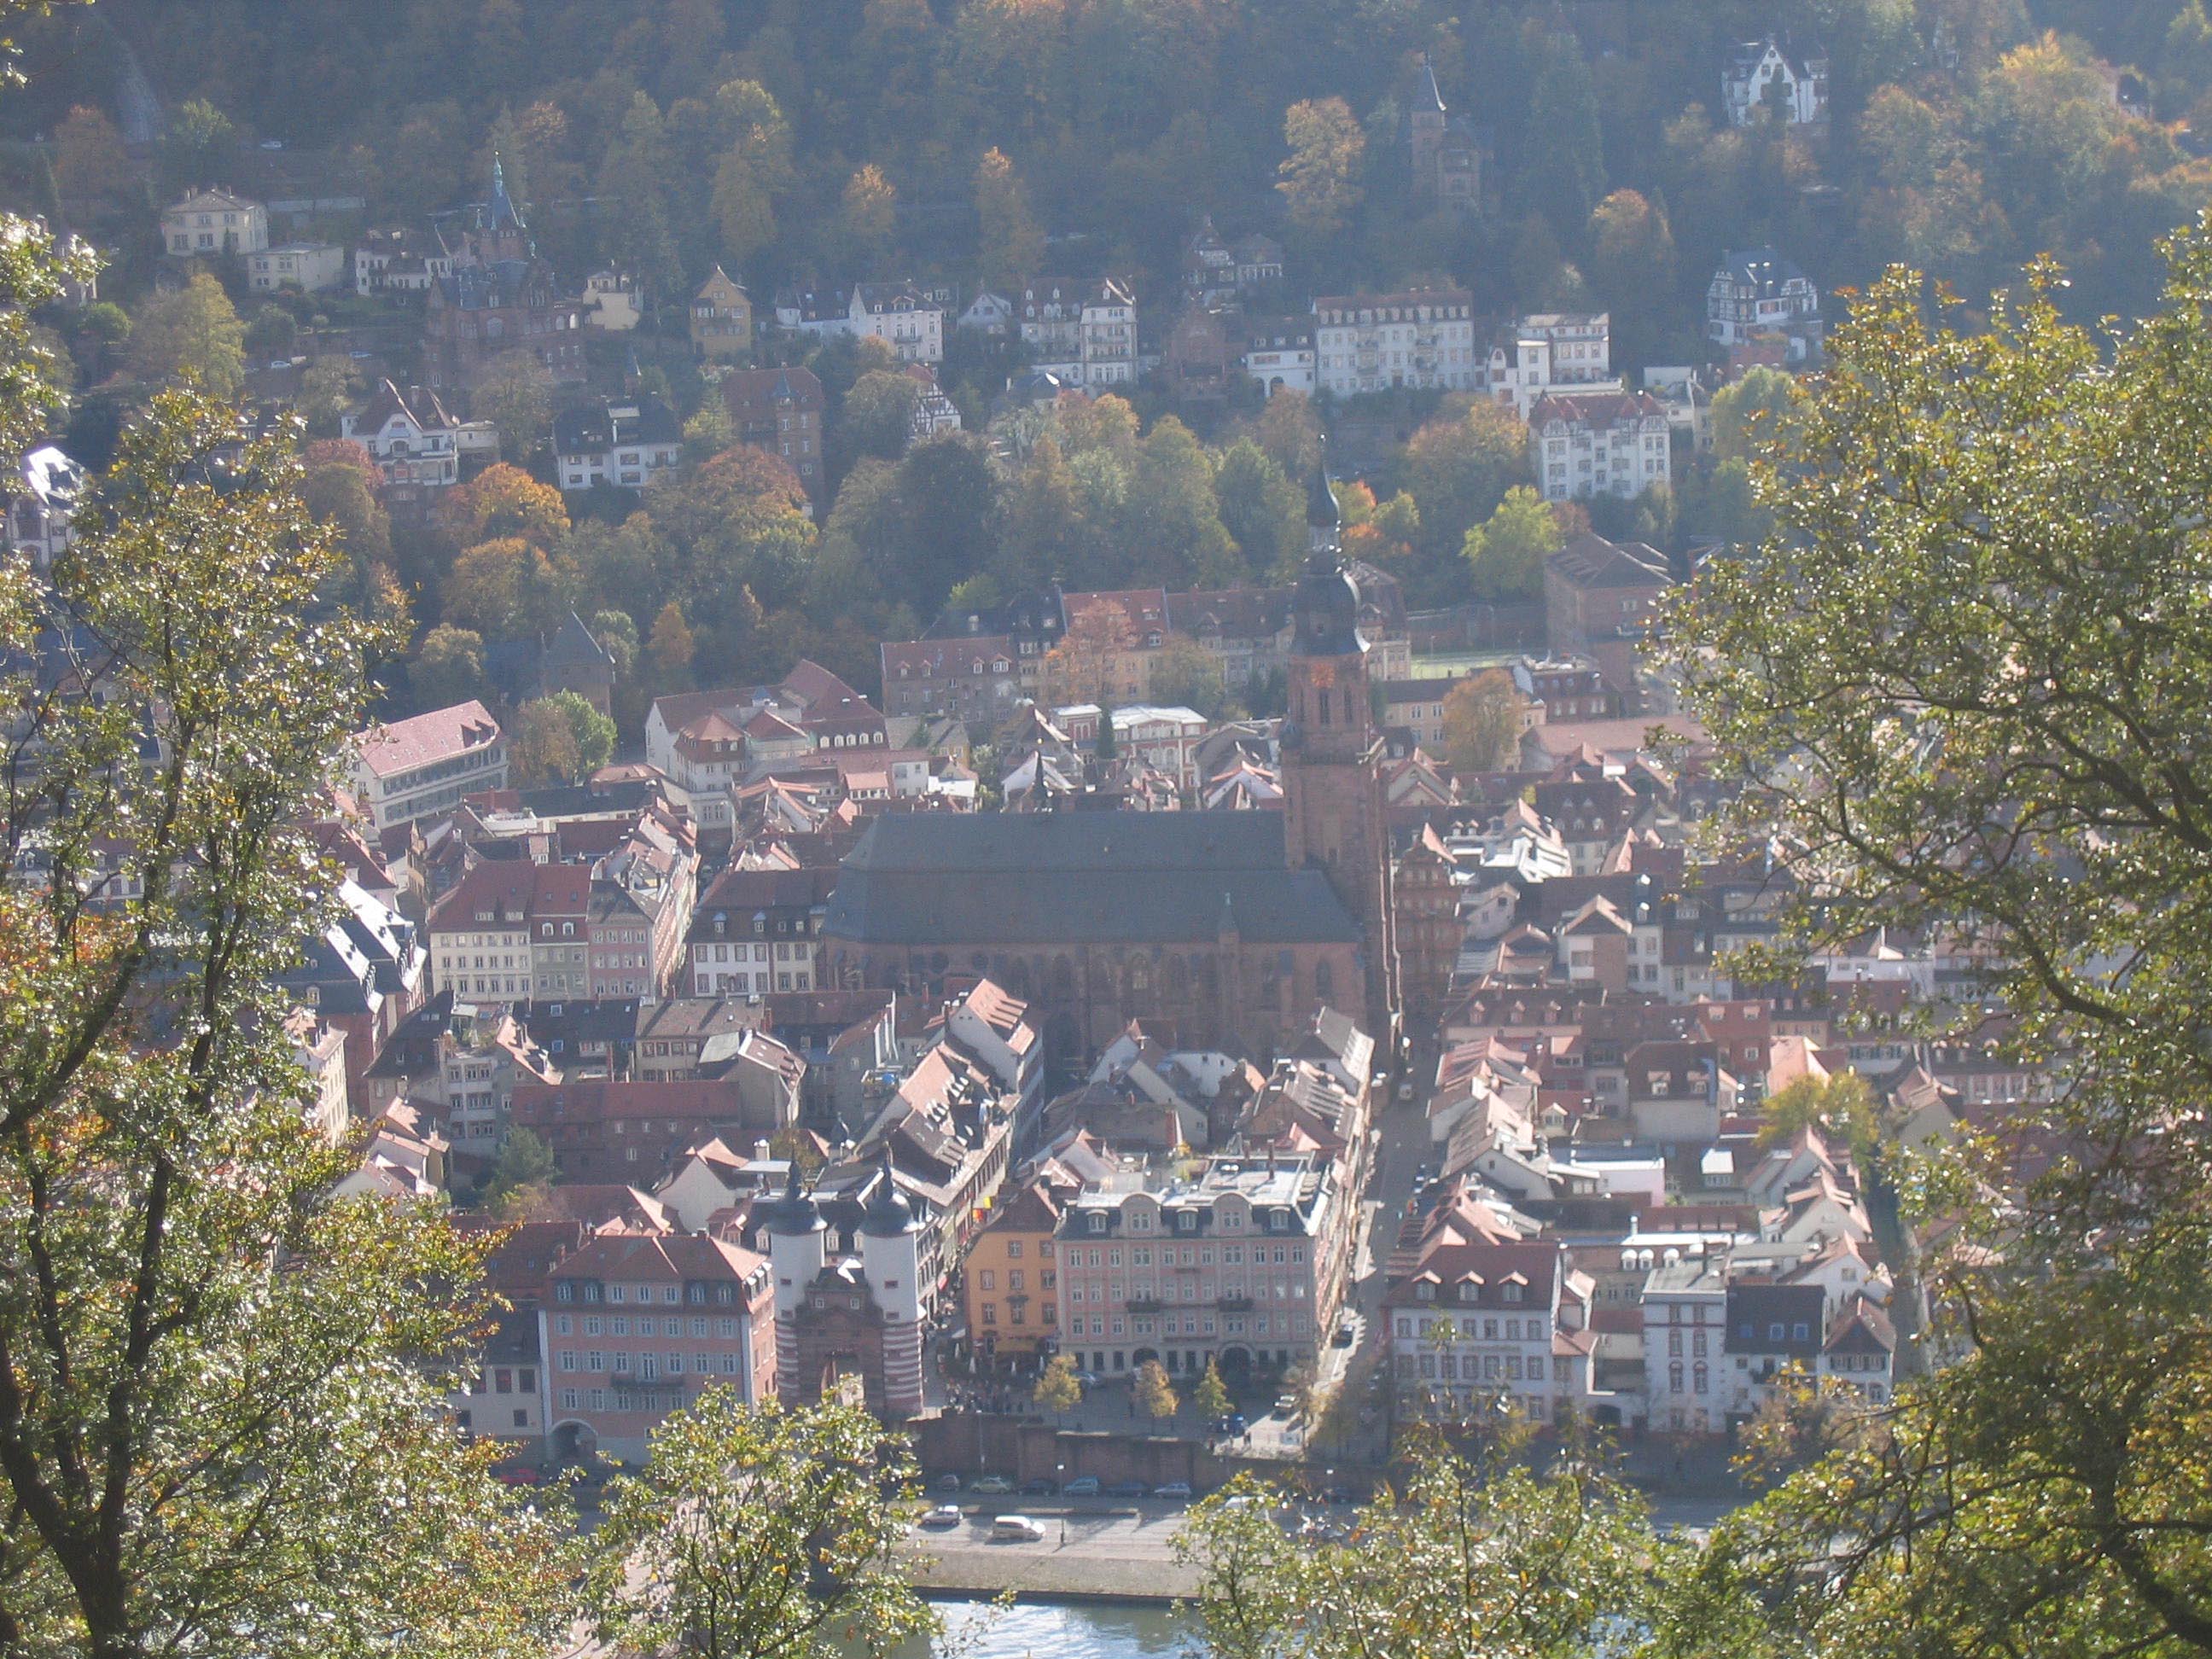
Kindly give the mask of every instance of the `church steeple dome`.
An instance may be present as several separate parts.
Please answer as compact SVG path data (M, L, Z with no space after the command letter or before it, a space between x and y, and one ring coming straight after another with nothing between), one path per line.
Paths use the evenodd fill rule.
M1359 599L1342 562L1340 512L1331 489L1325 464L1317 464L1310 482L1308 507L1309 554L1292 601L1295 626L1292 654L1305 657L1357 656L1366 648L1358 632Z

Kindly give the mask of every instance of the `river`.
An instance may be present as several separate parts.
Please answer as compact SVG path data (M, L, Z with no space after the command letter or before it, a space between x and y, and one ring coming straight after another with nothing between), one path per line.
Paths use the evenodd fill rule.
M897 1650L892 1659L1144 1659L1195 1654L1187 1623L1162 1607L1016 1605L1000 1609L981 1602L944 1601L934 1604L945 1622L945 1634L931 1647L918 1644Z

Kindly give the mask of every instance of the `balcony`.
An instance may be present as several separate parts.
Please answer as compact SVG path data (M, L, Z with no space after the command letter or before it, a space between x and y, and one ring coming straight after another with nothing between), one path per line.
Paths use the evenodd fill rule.
M1217 1305L1219 1310L1225 1313L1241 1313L1252 1311L1255 1307L1255 1299L1249 1296L1225 1296L1218 1299Z
M1151 1315L1161 1312L1164 1305L1160 1298L1155 1297L1135 1297L1128 1299L1125 1305L1127 1311L1133 1315Z

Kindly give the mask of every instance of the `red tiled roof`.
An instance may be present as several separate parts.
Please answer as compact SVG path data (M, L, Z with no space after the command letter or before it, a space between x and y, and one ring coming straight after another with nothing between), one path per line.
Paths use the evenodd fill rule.
M366 769L379 777L389 776L486 746L500 738L501 728L481 701L471 701L368 730L357 739L359 757Z

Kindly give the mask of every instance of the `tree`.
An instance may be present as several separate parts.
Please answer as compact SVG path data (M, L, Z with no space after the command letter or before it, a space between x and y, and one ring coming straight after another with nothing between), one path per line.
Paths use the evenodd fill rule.
M1593 211L1589 228L1591 254L1588 271L1597 298L1609 311L1612 320L1614 363L1644 362L1655 347L1677 291L1676 250L1666 212L1637 191L1622 189L1606 196Z
M1137 1408L1151 1419L1158 1419L1176 1415L1180 1407L1178 1398L1164 1367L1157 1359L1146 1361L1138 1370L1133 1380L1133 1397Z
M1252 425L1252 438L1290 480L1307 480L1321 465L1321 425L1310 399L1301 392L1286 390L1272 394Z
M499 431L502 453L519 466L526 465L550 428L552 378L533 351L521 347L501 353L485 368L471 396L471 408L478 418L489 420Z
M574 728L562 710L553 707L546 699L522 704L508 733L508 756L513 779L518 787L529 787L576 781L584 773L581 750Z
M190 99L177 106L171 113L159 143L159 165L164 195L172 197L197 184L204 184L222 175L225 161L237 144L237 131L228 117L205 99Z
M1720 462L1749 459L1761 442L1785 438L1788 423L1801 398L1796 381L1785 371L1755 365L1714 395L1710 412L1715 456Z
M657 616L647 641L647 655L653 669L655 684L665 693L691 689L691 667L696 649L694 637L679 604L671 599Z
M1261 444L1249 437L1239 440L1220 455L1213 479L1219 517L1241 556L1246 574L1262 581L1285 578L1295 572L1304 553L1304 492Z
M493 1160L482 1195L483 1207L503 1218L524 1216L558 1180L558 1164L547 1141L528 1127L511 1127Z
M538 482L519 466L501 462L488 468L475 479L449 489L437 508L440 526L452 541L465 546L498 538L518 538L545 550L556 546L570 526L566 507L559 490Z
M244 330L243 345L257 362L290 357L296 339L296 326L290 314L278 305L264 304Z
M611 205L609 240L622 264L632 271L650 292L671 293L682 284L683 272L670 227L668 198L675 170L665 119L653 97L641 88L633 92L599 171L599 193Z
M1229 1413L1232 1401L1213 1358L1209 1355L1205 1370L1194 1394L1194 1403L1200 1416L1210 1421L1219 1419Z
M843 236L861 258L868 261L880 258L889 246L896 228L897 191L876 163L868 162L855 171L847 181L841 196L839 225Z
M207 271L196 271L184 289L149 299L134 319L129 359L132 371L144 379L182 382L222 399L234 398L244 386L244 329L221 283Z
M903 1442L893 1439L862 1409L827 1403L797 1411L748 1407L735 1389L716 1386L667 1418L653 1433L645 1469L612 1483L596 1544L592 1585L596 1633L610 1650L683 1652L700 1659L836 1659L855 1648L878 1655L935 1629L935 1618L914 1593L894 1550L906 1532L915 1490L913 1462Z
M1358 204L1365 139L1363 129L1343 98L1333 96L1293 103L1285 112L1283 137L1291 154L1279 167L1278 190L1293 223L1316 235L1329 235L1340 229Z
M1863 1162L1874 1154L1878 1131L1875 1101L1871 1087L1860 1073L1849 1070L1827 1077L1802 1076L1769 1096L1760 1103L1760 1145L1769 1146L1785 1143L1802 1128L1814 1128L1849 1147Z
M1036 440L1025 465L998 501L998 567L1004 586L1010 589L1046 586L1070 578L1096 556L1099 529L1087 520L1083 486L1055 440L1048 434Z
M53 129L54 177L65 210L73 216L100 217L121 207L133 181L133 171L120 134L106 113L95 107L77 105Z
M580 783L599 769L615 750L615 722L592 706L589 697L569 690L525 703L517 714L523 728L515 738L515 771L538 783ZM566 729L566 738L553 732L550 721L559 721Z
M1064 1352L1053 1357L1040 1375L1032 1392L1035 1404L1058 1415L1074 1408L1084 1398L1073 1356Z
M740 437L726 404L719 395L708 396L697 410L685 420L683 428L684 459L694 465L736 446Z
M1545 214L1563 241L1580 234L1605 191L1603 144L1595 88L1579 41L1564 30L1551 37L1529 94L1529 131L1541 138L1530 147L1519 178L1523 210Z
M792 173L787 126L775 99L757 81L738 80L724 84L715 94L714 109L730 133L728 145L715 170L708 209L719 236L722 257L733 272L740 270L776 237L774 197L789 188Z
M343 356L327 356L313 359L304 374L296 410L311 431L332 436L341 429L342 418L353 401L353 379L349 364Z
M1284 1375L1283 1389L1293 1401L1291 1417L1294 1421L1305 1422L1313 1415L1317 1393L1317 1381L1314 1367L1310 1363L1302 1360L1293 1364Z
M1129 562L1175 586L1221 586L1233 581L1238 574L1233 545L1219 514L1211 460L1189 428L1174 416L1161 416L1144 440L1130 477L1123 531Z
M983 283L1005 289L1039 271L1046 245L1024 185L1013 164L1003 151L994 147L986 151L976 167L974 183L975 207L979 224L977 264Z
M325 441L309 445L304 454L301 496L311 512L337 532L341 546L359 571L390 561L392 552L391 522L380 498L382 479L375 465L359 445L340 441Z
M1462 556L1468 531L1495 510L1510 488L1528 476L1527 429L1510 409L1486 399L1476 399L1460 411L1443 413L1417 430L1407 447L1401 474L1405 486L1416 500L1425 547L1438 559Z
M1311 1545L1284 1531L1273 1516L1296 1495L1242 1476L1194 1509L1176 1543L1178 1556L1200 1571L1195 1607L1208 1651L1224 1659L1360 1659L1370 1655L1515 1654L1538 1659L1572 1659L1613 1651L1622 1629L1638 1626L1653 1606L1654 1567L1668 1560L1638 1497L1572 1446L1540 1475L1504 1444L1488 1445L1474 1458L1455 1455L1440 1435L1423 1432L1408 1445L1412 1472L1401 1492L1383 1491L1353 1518L1348 1542Z
M509 536L478 544L465 550L455 562L439 587L443 619L491 640L514 639L550 630L568 607L565 587L544 550L519 538Z
M630 679L640 650L636 624L631 615L621 610L606 609L595 611L590 621L589 632L614 660L614 675L618 683Z
M1505 671L1493 668L1456 683L1445 698L1443 726L1448 760L1454 769L1469 773L1510 770L1518 755L1526 706Z
M1807 896L1780 919L1806 945L1887 928L1972 939L1990 965L1975 999L2014 1012L2010 1048L2066 1073L2057 1098L2014 1109L2005 1134L1932 1160L1896 1158L1912 1216L1953 1216L1942 1242L1899 1289L1906 1358L1954 1343L1972 1356L1901 1388L1873 1443L1836 1452L1717 1532L1679 1650L1740 1615L1810 1651L1883 1644L1908 1620L1919 1647L1964 1650L1995 1629L2019 1652L2202 1652L2212 1641L2203 1540L2212 1530L2212 1484L2201 1453L2212 1371L2197 1314L2212 1286L2212 1138L2202 1040L2212 951L2197 921L2210 868L2198 805L2212 785L2200 734L2212 700L2212 637L2203 617L2126 598L2186 590L2204 545L2191 502L2212 491L2212 463L2189 434L2190 410L2211 392L2212 233L2198 228L2168 241L2166 299L2142 325L2110 343L2061 319L2052 264L1965 331L1909 270L1877 283L1832 343L1833 366L1793 421L1790 456L1762 458L1757 483L1777 533L1743 557L1710 561L1668 621L1690 706L1711 726L1723 777L1756 781L1728 830L1753 821ZM2027 1271L1993 1276L1973 1266L1994 1248ZM2018 1144L2060 1156L2015 1164Z
M482 1256L429 1207L330 1197L343 1164L307 1132L280 984L330 916L331 897L301 833L346 743L367 722L368 659L397 642L325 598L343 561L296 497L300 468L283 442L254 439L228 407L191 392L159 393L127 431L85 534L44 597L101 642L101 702L28 696L38 616L19 580L0 600L1 696L39 756L38 790L0 801L0 1263L15 1289L1 1309L0 1474L7 1487L5 1644L25 1653L295 1655L382 1647L398 1629L428 1652L539 1652L565 1623L562 1553L550 1528L489 1479L490 1455L453 1433L442 1399L482 1311L471 1293ZM15 303L39 302L37 244L13 240L0 259ZM0 402L21 395L27 364L15 361ZM39 878L18 861L35 844Z
M1483 602L1496 604L1522 603L1542 598L1545 561L1564 544L1559 523L1551 507L1532 487L1517 485L1510 489L1487 520L1468 531L1462 547L1470 568L1474 595Z
M409 666L409 681L416 703L421 709L445 708L481 696L486 684L482 636L474 630L441 623L428 631Z
M1149 694L1156 704L1187 706L1211 720L1222 717L1227 701L1220 659L1188 635L1170 635L1165 639L1152 665Z
M897 371L875 370L861 375L846 398L841 434L851 453L895 460L902 454L912 434L913 416L922 394L921 384L912 376Z

